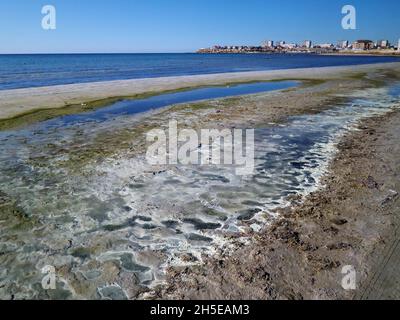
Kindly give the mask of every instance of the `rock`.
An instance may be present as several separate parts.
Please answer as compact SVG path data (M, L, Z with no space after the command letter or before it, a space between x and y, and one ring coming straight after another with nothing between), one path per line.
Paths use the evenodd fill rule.
M252 219L256 214L262 211L262 210L258 208L253 208L255 209L250 209L240 212L238 218L236 218L240 221L248 221Z
M341 243L332 244L328 245L327 248L329 250L338 250L347 249L353 247L350 244L346 243L339 242Z
M181 260L188 263L189 262L196 262L198 259L190 253L185 253L180 256Z
M187 236L187 238L188 240L200 242L212 242L213 240L213 239L208 237L193 233L192 233Z
M330 220L332 221L331 222L336 225L339 226L341 226L346 224L349 222L345 219L335 218Z
M105 287L101 288L98 288L98 290L100 294L102 299L109 300L127 300L127 297L125 293L119 285L113 285Z
M370 189L379 189L379 185L374 179L372 176L368 176L368 177L364 182L363 180L363 185Z
M393 190L389 190L389 193L384 199L381 203L381 207L384 207L388 205L395 200L398 196L399 195L397 191Z
M123 209L127 212L129 212L133 210L130 206L124 206Z
M10 201L10 200L7 194L6 194L1 191L0 192L0 205L2 205Z
M332 226L328 228L325 228L323 231L327 233L332 233L330 234L337 235L339 232L340 231L336 228Z
M74 257L79 258L83 260L90 258L91 254L91 253L90 249L82 247L78 248L74 248L76 249L72 250L71 255Z
M193 225L195 230L213 230L217 229L221 227L221 224L217 223L215 223L205 222L199 219L193 218L188 218L183 220L184 223L191 224Z

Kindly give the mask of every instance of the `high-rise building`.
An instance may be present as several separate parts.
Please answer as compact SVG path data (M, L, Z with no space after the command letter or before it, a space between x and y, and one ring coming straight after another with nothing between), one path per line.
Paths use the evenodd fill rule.
M334 45L330 43L324 43L322 44L317 44L316 47L319 48L326 49L330 49L334 48Z
M309 49L312 48L312 41L310 40L305 40L303 44L303 48L304 47Z
M263 47L273 48L274 46L274 41L270 40L267 41L266 41L263 43Z
M299 46L295 43L285 43L281 45L283 48L288 49L293 49L298 47Z
M337 47L343 49L349 48L348 47L349 45L349 41L345 40L342 40L338 42Z
M369 50L374 49L374 42L370 40L358 40L354 42L353 45L352 44L354 50Z
M388 40L379 40L377 43L377 47L380 48L385 49L390 47L390 44Z
M397 50L400 51L400 38L398 41L398 45Z

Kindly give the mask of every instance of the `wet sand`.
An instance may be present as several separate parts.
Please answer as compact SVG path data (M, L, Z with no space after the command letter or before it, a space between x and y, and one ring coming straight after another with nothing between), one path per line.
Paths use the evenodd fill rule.
M293 207L281 212L281 219L260 234L254 234L249 227L247 237L252 241L248 245L238 242L232 256L222 252L212 257L204 257L205 264L192 267L169 268L167 285L153 292L135 282L131 275L123 272L111 262L105 266L105 278L99 278L99 283L122 283L129 293L128 299L146 298L185 299L219 298L254 299L353 298L354 292L343 292L340 286L341 265L352 264L360 274L361 284L372 283L385 283L384 276L376 276L373 270L380 262L366 258L383 249L385 244L393 233L388 219L391 206L397 198L390 190L399 190L396 180L396 161L400 156L386 143L396 143L398 116L392 116L393 121L373 120L362 124L367 128L348 136L331 168L332 174L326 177L327 188L309 196L302 205L298 199L293 199ZM280 78L310 79L297 88L247 96L171 106L142 116L123 127L98 131L93 139L78 134L71 145L47 145L45 151L64 162L59 165L81 172L86 164L100 164L112 158L117 159L133 158L146 151L143 133L156 126L164 128L172 118L194 128L253 127L273 126L286 121L289 116L317 113L335 106L348 99L347 95L355 90L378 87L389 81L398 79L399 63L361 67L337 68L310 70L305 75L297 70L278 72ZM58 270L76 292L84 291L89 283L82 278L77 279L67 264ZM32 165L41 166L49 162L49 158L30 159ZM374 151L373 142L376 137L383 146L381 151ZM384 204L383 212L377 218L373 198L376 206ZM226 75L221 76L221 83L227 81ZM365 295L371 285L359 293ZM92 249L93 243L87 243L88 249ZM239 81L245 81L241 73ZM385 123L392 123L389 129ZM151 255L158 252L144 252ZM384 136L377 135L382 131Z
M70 106L80 106L83 111L89 105L102 104L101 100L111 100L121 98L134 98L138 95L177 90L202 86L221 85L233 83L243 83L253 81L270 81L288 79L330 79L353 74L381 69L392 70L399 69L400 63L385 63L383 64L365 65L338 67L332 67L297 69L217 74L207 75L185 76L113 81L77 84L23 89L5 90L0 91L0 119L8 119L40 110L63 108Z
M370 88L383 85L385 81L394 77L393 70L400 70L400 63L395 68L381 69L383 67L368 67L368 72L354 71L350 74L339 74L329 80L320 74L321 79L303 80L299 87L289 89L244 96L220 99L216 99L175 105L160 109L138 116L137 120L133 120L117 128L103 129L98 132L89 139L83 136L75 141L71 146L67 145L60 147L52 146L51 152L61 157L65 153L69 160L66 164L69 168L80 170L82 165L90 163L100 163L110 157L133 157L144 154L146 149L145 133L155 127L167 129L169 121L176 120L184 126L190 125L192 129L210 128L229 128L251 126L255 128L267 125L275 125L286 121L288 117L297 115L318 113L348 100L346 96L355 90ZM23 119L25 124L27 119Z
M292 207L280 210L281 218L268 227L260 234L248 235L254 238L249 245L238 244L237 250L231 255L225 255L222 251L218 256L206 259L206 263L200 266L180 268L170 268L167 287L157 292L154 296L166 299L382 299L396 299L400 298L398 280L400 273L398 262L400 258L398 231L400 224L400 182L399 178L400 166L400 148L398 142L400 131L400 111L395 111L384 116L364 120L359 126L359 130L344 137L339 145L339 152L330 167L330 172L324 179L325 188L311 194L306 199L292 198ZM353 265L356 271L357 287L356 291L347 291L342 288L342 266Z

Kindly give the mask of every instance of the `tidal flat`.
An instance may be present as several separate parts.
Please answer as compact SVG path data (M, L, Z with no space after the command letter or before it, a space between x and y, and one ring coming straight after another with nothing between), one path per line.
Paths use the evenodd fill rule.
M225 260L240 247L249 245L266 226L273 225L293 197L306 197L322 187L322 179L329 171L329 163L338 153L337 145L344 135L356 129L359 122L372 117L379 117L398 108L397 93L399 64L384 64L375 66L328 68L303 72L298 70L263 74L218 76L210 85L234 81L247 82L274 80L277 87L272 91L168 105L132 114L112 114L106 118L81 119L91 112L103 112L102 104L78 114L49 114L47 122L41 118L24 125L11 126L0 132L2 147L0 177L0 264L0 294L1 298L124 299L170 297L169 285L180 286L176 277L171 280L174 268L201 268L208 259L222 253ZM154 128L167 128L170 120L177 120L180 128L256 128L256 174L248 177L237 177L230 168L185 166L149 166L144 159L146 148L145 133ZM41 269L47 265L55 266L58 278L57 290L43 290L41 286ZM161 81L171 87L188 87L175 78ZM113 101L110 108L129 107L129 100ZM185 80L197 85L211 76L200 76L195 80ZM26 95L34 89L21 89L19 99L28 99ZM48 101L59 88L36 101ZM93 84L97 88L93 94L99 94L103 84ZM296 86L278 86L296 80ZM121 90L111 96L124 96Z

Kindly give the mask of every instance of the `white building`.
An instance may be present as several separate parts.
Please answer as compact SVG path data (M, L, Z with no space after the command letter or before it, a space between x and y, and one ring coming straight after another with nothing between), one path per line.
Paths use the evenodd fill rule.
M310 40L305 40L303 44L303 48L304 47L309 49L312 48L312 41Z
M377 47L382 48L382 49L389 48L390 46L390 44L388 40L379 40L377 43Z
M343 41L339 41L337 46L338 48L345 49L349 47L349 41L347 40L341 40Z
M285 44L287 43L283 44L280 46L286 49L292 49L297 48L297 44L293 43L291 43Z
M272 48L274 47L274 41L270 40L266 41L263 43L264 48L265 47Z
M399 38L397 50L400 51L400 40Z
M322 43L324 44L319 44L318 47L325 49L329 49L334 47L334 45L330 43Z

